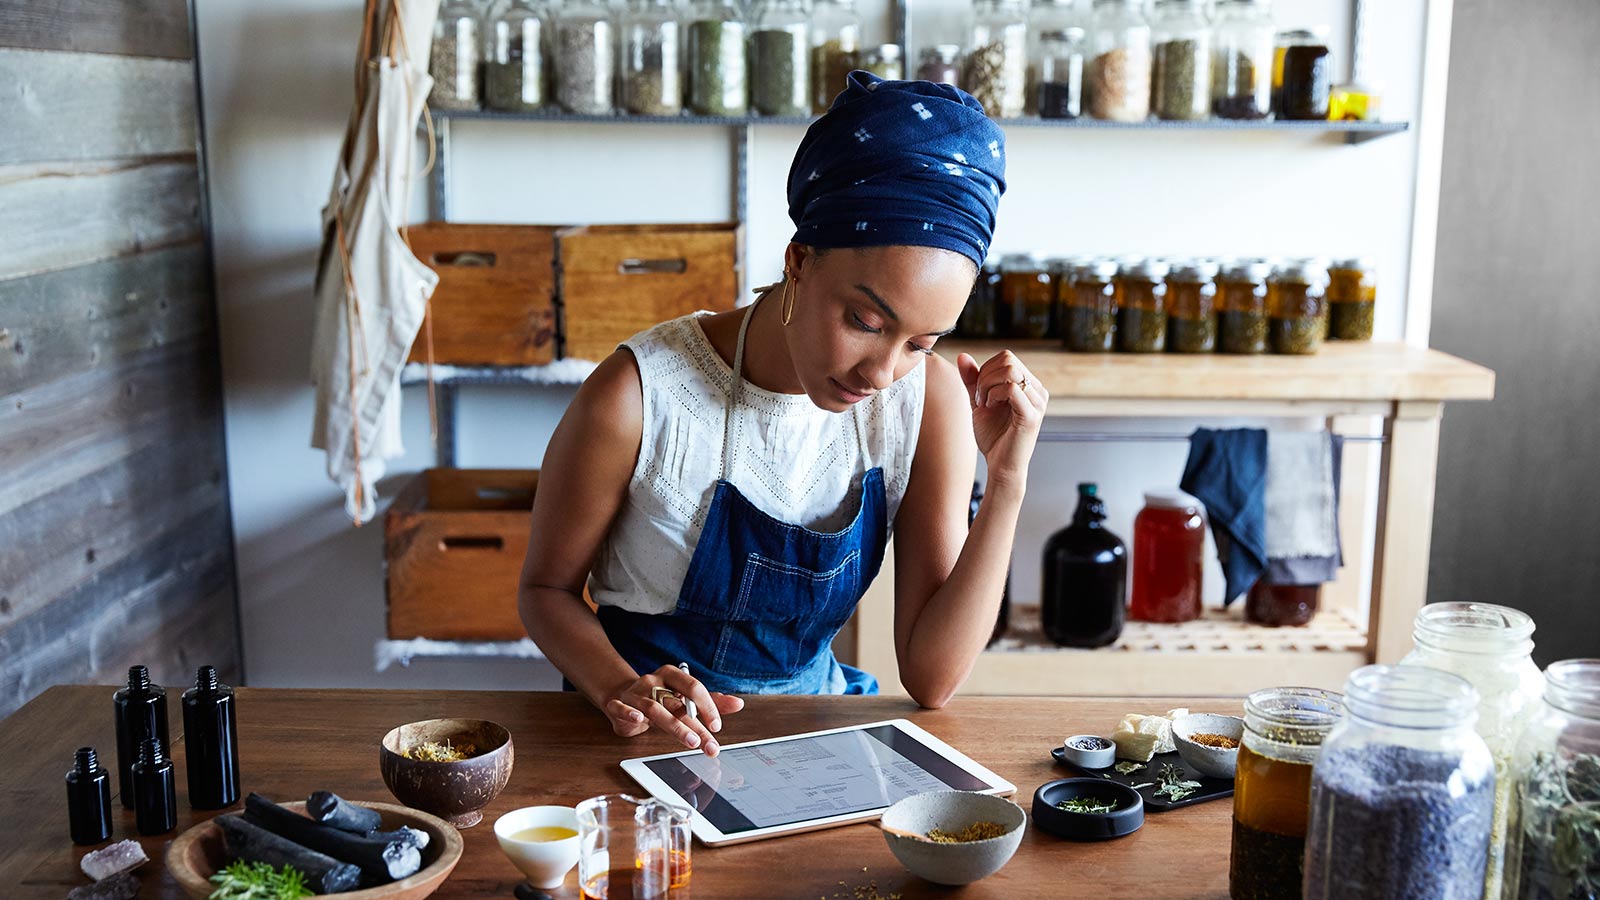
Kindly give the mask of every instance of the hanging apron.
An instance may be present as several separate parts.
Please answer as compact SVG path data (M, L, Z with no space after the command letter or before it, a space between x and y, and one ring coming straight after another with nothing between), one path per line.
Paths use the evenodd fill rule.
M876 694L879 686L871 674L837 662L830 643L851 615L882 564L887 536L887 505L882 467L872 467L859 478L859 506L851 522L838 532L822 533L772 517L754 505L730 480L733 426L741 389L746 333L756 304L750 305L739 330L725 420L721 475L674 611L668 614L644 614L604 605L597 615L613 647L639 674L650 673L664 665L685 662L709 690L729 693ZM867 456L859 406L850 412L864 460Z

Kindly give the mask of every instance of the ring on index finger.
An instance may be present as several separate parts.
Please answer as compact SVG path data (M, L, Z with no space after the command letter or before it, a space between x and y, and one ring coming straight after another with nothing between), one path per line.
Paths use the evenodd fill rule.
M697 708L695 703L669 687L661 686L654 686L651 690L651 699L661 704L663 697L669 697L676 700L683 706L685 714L691 718L697 718Z

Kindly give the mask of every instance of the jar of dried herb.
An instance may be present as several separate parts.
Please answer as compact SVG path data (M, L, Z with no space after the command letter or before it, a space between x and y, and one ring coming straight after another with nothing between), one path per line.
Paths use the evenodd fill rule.
M1168 334L1167 349L1172 352L1185 353L1207 353L1215 351L1217 332L1215 304L1218 264L1208 260L1187 260L1173 266L1167 277Z
M1001 278L999 261L991 256L981 267L958 323L958 335L964 338L983 339L1003 337L1008 333L999 320L998 302Z
M487 108L512 112L532 112L542 108L545 100L544 44L548 24L544 8L533 0L513 0L489 25L484 97Z
M1054 287L1051 275L1044 265L1032 254L1009 254L1001 259L1001 285L1000 304L1010 310L1011 338L1041 339L1049 336L1054 296Z
M1203 0L1157 0L1151 21L1153 52L1153 111L1157 117L1168 120L1196 120L1208 118L1210 114L1212 31L1206 16Z
M1285 30L1278 32L1274 54L1273 77L1273 108L1277 118L1289 120L1325 120L1329 117L1332 76L1332 59L1325 35L1326 28Z
M481 104L480 82L483 44L482 19L477 5L470 0L450 0L439 11L433 33L429 64L429 71L434 83L427 101L432 108L447 110L477 110Z
M1028 30L1026 14L1020 0L974 0L965 65L962 81L967 91L982 104L988 115L995 118L1019 118L1025 113L1028 70Z
M1518 746L1511 778L1513 786L1512 818L1504 894L1505 900L1564 900L1600 896L1600 659L1576 659L1552 663L1545 672L1543 700Z
M1141 0L1095 0L1085 90L1091 116L1098 119L1131 122L1145 121L1150 111L1152 65L1151 28L1143 14Z
M672 0L634 0L622 18L622 48L621 71L623 108L630 114L667 116L680 114L683 106L681 75L683 46L682 26Z
M1121 267L1114 281L1118 314L1117 349L1122 352L1159 353L1165 349L1167 325L1166 286L1165 279L1170 267L1165 261L1152 259L1132 262Z
M954 86L960 86L961 49L959 44L941 44L921 49L916 75L917 80L948 84Z
M711 116L742 116L748 113L749 90L746 24L739 5L733 0L704 0L696 5L689 29L688 53L689 89L688 107L697 114Z
M1214 13L1211 97L1212 113L1219 118L1237 120L1265 119L1271 112L1272 83L1271 71L1276 33L1270 11L1269 0L1218 0Z
M613 111L616 36L614 19L610 8L597 0L578 0L562 6L556 19L554 65L556 101L568 112L589 115L611 115Z
M860 68L886 80L904 80L904 61L900 46L892 43L879 45L865 53Z
M1375 264L1369 259L1353 258L1335 261L1330 267L1327 295L1329 314L1329 336L1332 340L1371 341L1374 327L1376 284L1377 273Z
M858 64L861 47L861 20L853 0L815 0L810 23L812 48L811 52L812 110L818 114L825 113L837 95L845 89L847 76Z
M752 104L761 115L798 117L810 114L810 37L809 18L802 0L768 0L757 7L751 48L752 84Z
M1119 266L1114 259L1100 258L1080 263L1073 272L1071 290L1064 298L1063 309L1064 318L1063 329L1065 349L1077 352L1108 352L1114 349L1117 320L1117 311L1114 281Z
M1246 259L1227 265L1220 272L1217 281L1216 305L1218 322L1218 351L1234 354L1261 354L1267 351L1267 337L1266 282L1272 267L1268 261L1261 259Z
M1314 260L1295 260L1280 266L1268 280L1268 328L1272 353L1302 355L1314 354L1320 350L1327 330L1325 294L1328 271Z

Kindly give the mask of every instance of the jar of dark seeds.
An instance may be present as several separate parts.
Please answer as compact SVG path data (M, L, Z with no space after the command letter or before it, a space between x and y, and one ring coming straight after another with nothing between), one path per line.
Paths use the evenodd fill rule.
M847 76L858 64L861 51L861 21L853 0L816 0L810 22L812 48L811 53L812 109L815 114L825 113L837 95L845 89Z
M1026 107L1028 32L1026 15L1020 0L974 0L969 41L962 81L965 89L981 103L989 116L996 118L1017 118L1023 115Z
M471 0L450 0L439 11L433 33L429 64L429 72L434 81L428 100L431 108L445 110L477 110L481 104L480 84L483 42L482 22L478 8Z
M1214 13L1211 97L1212 111L1218 118L1237 120L1265 119L1271 112L1272 83L1271 72L1274 50L1275 30L1267 0L1218 0Z
M680 114L683 104L681 73L683 42L682 27L672 0L634 0L622 18L622 56L621 60L622 106L629 114L667 116Z
M554 77L556 101L568 112L587 115L612 115L613 109L616 40L614 20L609 6L594 0L577 0L561 7L555 23Z
M1261 354L1267 351L1267 335L1266 282L1272 268L1266 260L1254 259L1235 262L1223 268L1218 275L1216 301L1218 325L1218 350L1225 353L1238 354Z
M1600 659L1576 659L1552 663L1546 670L1543 700L1521 739L1513 767L1513 824L1507 854L1504 900L1573 900L1600 895Z
M1095 0L1085 91L1090 113L1094 118L1128 122L1142 122L1150 112L1152 64L1151 29L1143 14L1141 0Z
M746 24L739 6L734 0L703 0L696 7L689 29L688 54L689 86L689 107L696 114L711 116L742 116L748 113L749 91Z
M1314 354L1320 350L1327 330L1327 314L1325 296L1327 277L1326 269L1313 260L1296 260L1280 266L1268 280L1269 341L1272 352L1280 354L1303 355Z
M1064 321L1062 328L1066 350L1078 352L1108 352L1114 349L1117 320L1116 294L1113 282L1118 270L1117 262L1107 257L1081 262L1073 271L1071 290L1064 298L1063 309Z
M862 61L860 68L887 80L904 80L904 63L900 47L896 44L882 44L866 53Z
M1216 350L1217 324L1215 307L1217 263L1206 260L1189 260L1174 265L1167 276L1168 333L1167 351L1181 353L1208 353Z
M1330 266L1327 296L1329 315L1329 338L1336 340L1368 341L1373 338L1377 268L1371 260L1359 258L1337 260Z
M1345 685L1346 718L1328 734L1314 768L1305 861L1304 900L1391 900L1402 897L1435 900L1478 900L1484 896L1484 876L1494 800L1495 772L1489 749L1473 728L1478 697L1476 690L1458 675L1421 667L1372 665L1354 671Z
M797 117L809 115L811 110L810 93L810 51L809 18L802 0L768 0L756 8L755 25L751 45L752 89L751 103L761 115Z
M1288 120L1324 120L1328 119L1332 76L1332 60L1323 29L1298 29L1278 32L1274 56L1273 79L1273 109L1277 118Z
M961 47L956 44L942 44L922 49L916 74L917 80L949 84L953 86L960 86Z
M1068 27L1063 29L1046 31L1039 34L1037 71L1038 111L1041 118L1058 119L1077 119L1083 112L1084 71L1087 40L1085 30L1080 27Z
M1079 12L1071 0L1032 0L1028 5L1027 22L1029 64L1026 113L1035 113L1043 116L1045 79L1043 70L1048 56L1061 54L1060 42L1064 41L1066 29L1077 28L1080 32L1078 55L1083 56L1087 39L1088 16ZM1057 78L1068 75L1064 69L1056 74ZM1081 61L1079 67L1079 81L1081 85Z
M1122 352L1159 353L1165 349L1168 316L1166 302L1167 291L1165 279L1169 269L1167 262L1159 260L1141 260L1121 266L1115 280L1117 312L1117 349Z
M513 112L533 112L543 107L545 98L544 45L547 23L543 8L531 0L514 0L491 23L489 29L484 91L485 106L492 109Z
M1054 295L1053 279L1045 266L1035 257L1029 254L1009 254L1001 259L1001 285L1000 304L1010 310L1011 336L1016 338L1041 339L1049 336Z
M1157 117L1168 120L1196 120L1208 118L1210 113L1211 28L1206 17L1203 0L1157 0L1152 18L1153 68L1153 86L1152 109Z

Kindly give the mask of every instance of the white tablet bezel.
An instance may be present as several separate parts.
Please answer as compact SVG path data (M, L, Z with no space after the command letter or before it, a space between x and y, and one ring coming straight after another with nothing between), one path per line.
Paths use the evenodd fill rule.
M989 786L977 793L1008 797L1016 792L1015 786L914 723L902 718L866 723L722 746L722 753L739 748L790 741L846 732L859 731L887 725L895 727L941 757ZM723 832L697 810L690 821L693 832L707 846L738 844L788 834L800 833L878 819L886 807L877 808L750 830L729 835ZM697 749L622 760L621 767L653 797L678 806L687 806L686 800L645 765L649 761L698 755Z

